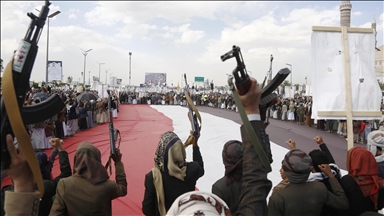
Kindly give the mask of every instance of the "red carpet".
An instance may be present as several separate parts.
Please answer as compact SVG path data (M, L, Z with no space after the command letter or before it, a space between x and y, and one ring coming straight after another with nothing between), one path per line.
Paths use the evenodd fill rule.
M122 136L122 140L120 148L123 155L122 160L124 164L128 185L128 194L124 197L119 198L114 200L112 205L113 211L113 215L142 215L141 206L144 194L144 175L150 171L154 164L154 154L161 136L165 131L173 131L172 120L147 105L121 105L119 108L118 118L113 120L115 129L119 130ZM73 168L73 158L78 144L82 141L88 141L94 144L101 152L103 165L107 162L109 155L110 148L108 123L107 123L79 133L74 136L64 140L64 146L69 155L71 166ZM60 171L58 159L56 159L52 172L54 177L60 174ZM110 177L111 181L115 179L113 166L113 175ZM49 156L50 151L46 152Z

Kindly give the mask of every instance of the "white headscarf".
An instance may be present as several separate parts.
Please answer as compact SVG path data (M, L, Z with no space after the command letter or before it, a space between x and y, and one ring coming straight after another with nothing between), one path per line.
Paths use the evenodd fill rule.
M374 131L368 134L367 141L367 150L368 150L374 155L377 162L381 162L384 161L384 151L382 151L382 154L377 156L376 155L377 151L377 147L382 147L380 148L384 149L384 131L376 130L378 131Z
M232 215L226 203L220 198L214 194L201 191L192 191L183 194L178 197L173 203L166 215L171 216L181 215L185 216L204 215L215 216L219 216Z

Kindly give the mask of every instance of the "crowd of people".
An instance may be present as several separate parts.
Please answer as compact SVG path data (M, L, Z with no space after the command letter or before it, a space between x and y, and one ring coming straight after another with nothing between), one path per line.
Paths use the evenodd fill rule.
M142 210L145 215L299 215L379 215L378 210L384 208L384 162L383 158L384 130L372 130L367 136L367 148L355 147L347 152L347 175L341 176L340 170L321 136L315 136L314 141L320 146L307 154L300 150L294 140L290 139L286 142L290 150L282 160L280 172L283 180L274 187L268 202L267 197L272 187L272 183L268 178L268 169L263 164L244 125L240 128L241 140L230 140L223 145L222 155L225 174L213 184L211 191L195 191L196 182L210 170L204 170L204 164L198 144L199 137L195 137L193 144L193 162L187 162L185 149L178 135L173 132L165 132L160 139L154 157L154 166L145 176L145 189ZM5 172L12 180L11 184L2 186L5 213L11 215L112 215L111 200L127 195L127 181L123 164L121 160L122 154L117 148L117 156L112 158L116 166L115 181L110 180L106 169L102 164L100 151L92 143L80 142L76 150L73 169L69 164L68 155L64 149L65 143L59 138L45 138L54 149L50 157L38 157L46 166L40 165L42 172L47 173L44 183L45 192L41 202L35 184L34 177L24 155L20 149L15 148L14 140L11 135L7 135L7 145L12 161L11 166ZM77 126L81 131L91 126L88 121L100 123L97 110L95 118L93 113L101 103L105 114L106 106L105 98L98 101L78 101L75 92L59 92L67 107L49 121L58 123L61 112L67 119L61 123L63 130L67 129L67 136L74 135ZM253 77L250 90L240 98L252 127L270 164L273 162L269 138L259 108L261 89ZM295 100L280 100L274 107L272 117L280 105L286 106L287 112L280 115L290 121L302 123L302 112L300 107L310 108L310 99L306 102L297 97ZM133 103L138 100L142 103L165 101L159 94L140 98L134 93L115 93L116 113L120 103ZM227 95L224 99L219 96L216 101L207 97L192 96L196 103L219 108L233 105L232 97ZM59 158L61 174L54 178L50 172L54 159L58 153ZM168 104L183 101L182 95L172 94L168 96ZM294 111L290 106L299 103L298 109ZM76 109L80 110L74 119L69 117L72 113L75 117ZM34 147L40 149L37 142ZM28 94L26 102L30 100Z
M316 129L332 133L336 133L341 137L347 138L347 124L345 119L333 120L335 119L322 119L314 120L312 117L312 96L301 96L297 93L294 98L284 98L282 94L278 98L278 102L272 106L269 112L270 118L283 121L286 121L300 125L304 125L308 127L316 127ZM139 93L129 92L119 92L119 98L121 103L138 104L171 105L186 105L186 99L183 93L170 92L166 93L147 93L146 95L139 97ZM238 110L232 95L230 94L223 94L215 92L211 92L207 93L201 93L191 94L191 98L196 106L204 106L221 109L225 109L238 112ZM353 136L354 143L363 144L367 144L367 137L370 132L378 129L383 126L384 118L380 120L353 120ZM384 104L381 110L384 111Z
M45 100L53 94L58 94L66 106L59 112L57 114L46 120L35 124L26 125L26 127L31 136L31 138L34 149L39 150L43 150L52 148L48 141L53 137L63 139L74 136L77 133L93 127L94 125L108 123L108 98L106 97L96 99L98 100L82 99L78 97L82 95L81 93L73 90L64 91L57 89L40 87L42 88L32 89L27 93L24 105L27 106L37 104ZM118 118L118 110L119 102L117 92L112 92L111 109L113 118ZM97 91L87 91L86 93L97 95Z

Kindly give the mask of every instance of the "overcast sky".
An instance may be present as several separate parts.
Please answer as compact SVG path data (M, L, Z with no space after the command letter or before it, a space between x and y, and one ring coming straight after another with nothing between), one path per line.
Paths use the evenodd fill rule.
M144 82L145 73L167 73L167 84L176 86L181 80L183 73L187 73L188 79L192 81L195 76L203 77L220 86L227 84L227 73L231 73L237 64L234 58L221 63L220 56L231 49L232 45L237 45L241 48L246 67L256 79L262 80L269 69L269 58L273 53L273 74L290 63L293 67L293 83L304 84L306 75L310 83L310 43L312 26L339 26L340 15L339 8L341 1L320 2L316 1L308 2L263 2L259 1L243 2L205 2L201 1L193 2L145 2L75 1L54 1L51 6L50 14L58 10L62 13L50 20L49 60L63 61L64 79L72 75L75 81L82 80L81 73L84 69L84 57L80 48L85 50L92 49L87 56L86 73L86 82L90 71L91 76L99 76L99 62L104 63L101 67L101 81L105 82L107 69L111 69L108 74L122 79L122 84L129 84L129 52L132 52L131 68L132 76L131 85L138 85ZM7 64L19 42L24 36L30 20L25 13L30 12L38 13L35 8L40 9L44 1L18 2L1 1L1 57ZM352 1L352 10L351 27L370 27L374 16L377 23L377 33L378 46L383 45L383 11L384 3L380 1ZM39 44L39 50L31 77L35 82L45 80L45 70L47 35L47 26L45 26Z

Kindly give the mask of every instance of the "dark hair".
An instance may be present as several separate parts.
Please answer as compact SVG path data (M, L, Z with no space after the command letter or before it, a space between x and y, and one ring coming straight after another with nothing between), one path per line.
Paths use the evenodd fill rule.
M382 148L378 146L376 146L377 148L377 150L382 151Z
M312 159L313 166L316 171L317 172L321 172L321 171L318 166L319 165L323 164L327 164L332 163L332 161L330 157L327 153L317 149L313 150L308 154Z

